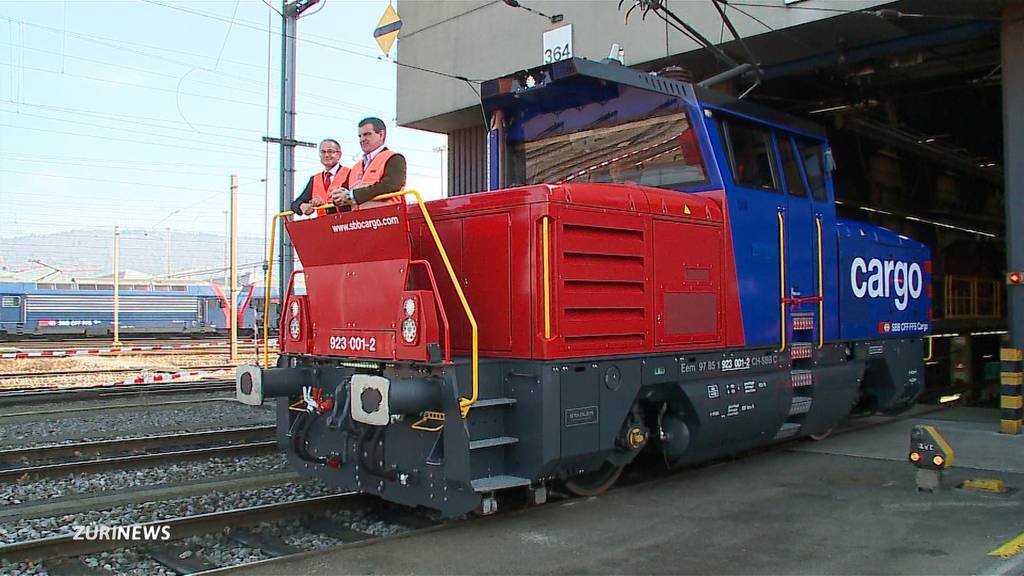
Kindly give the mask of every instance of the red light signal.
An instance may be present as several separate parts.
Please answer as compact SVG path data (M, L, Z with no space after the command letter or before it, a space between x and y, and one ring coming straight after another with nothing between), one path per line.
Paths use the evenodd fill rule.
M1024 274L1018 271L1014 271L1007 274L1007 283L1011 285L1020 285L1024 279Z

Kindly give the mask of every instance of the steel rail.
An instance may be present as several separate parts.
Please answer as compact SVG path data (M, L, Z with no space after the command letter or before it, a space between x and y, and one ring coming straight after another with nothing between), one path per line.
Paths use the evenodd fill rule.
M93 369L77 370L45 371L47 372L31 371L0 373L0 379L27 378L36 377L104 374L139 373L145 372L162 373L178 372L184 369L191 370L209 370L234 368L234 365L226 364L195 366L181 367L157 366L130 368Z
M276 440L266 440L257 442L162 452L155 452L135 455L37 465L8 469L0 469L0 482L9 482L24 476L34 479L58 477L74 473L91 473L103 471L128 469L143 465L202 458L211 456L270 451L276 449Z
M120 439L103 440L55 445L47 445L0 450L0 462L20 462L27 461L45 462L60 458L79 457L86 455L94 455L99 456L105 454L206 443L216 441L250 441L276 433L276 425L267 425L188 433L179 433Z
M321 514L326 510L341 505L353 508L370 505L370 496L354 493L344 493L301 500L270 504L157 521L137 525L142 530L148 527L155 532L165 526L169 528L171 540L180 540L194 535L218 532L226 526L234 527L310 514ZM75 539L73 533L0 546L0 559L13 563L32 562L72 557L126 547L159 544L162 540L133 540L117 534L107 539Z
M49 417L66 415L84 412L116 410L128 410L141 408L146 409L162 407L226 402L235 404L237 400L233 397L217 397L215 398L201 398L181 400L169 400L157 402L144 402L125 404L107 404L95 406L85 406L55 409L5 413L0 413L0 419L8 419L44 416Z
M148 384L136 384L121 386L90 386L70 388L37 388L33 389L19 388L0 392L0 407L23 404L31 404L49 402L83 401L130 396L137 396L165 394L171 395L226 390L234 391L234 381L221 378L209 380L171 383L163 382Z

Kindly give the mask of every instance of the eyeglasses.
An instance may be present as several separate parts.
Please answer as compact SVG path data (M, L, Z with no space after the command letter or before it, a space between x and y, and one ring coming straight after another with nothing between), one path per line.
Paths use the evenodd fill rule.
M340 154L340 150L320 150L320 154L323 155L329 155Z

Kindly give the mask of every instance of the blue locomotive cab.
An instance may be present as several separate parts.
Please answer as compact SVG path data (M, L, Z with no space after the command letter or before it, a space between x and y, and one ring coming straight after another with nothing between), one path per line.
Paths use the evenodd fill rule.
M23 333L25 324L25 296L23 284L3 283L0 287L0 337L14 336Z

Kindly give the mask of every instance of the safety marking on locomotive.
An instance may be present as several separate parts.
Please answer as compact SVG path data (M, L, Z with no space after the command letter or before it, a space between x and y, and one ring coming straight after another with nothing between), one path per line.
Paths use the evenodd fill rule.
M564 410L565 420L565 427L570 427L597 423L599 420L599 411L598 406L587 406L585 407L571 408Z
M776 353L761 354L735 357L731 358L703 360L692 359L680 361L680 372L684 374L707 373L737 371L761 368L773 368L777 365L779 358Z
M728 383L724 385L724 390L726 395L733 395L742 393L747 394L752 394L756 393L760 390L767 388L767 381L756 381L752 380L738 383Z
M726 407L724 412L721 410L713 410L709 412L709 416L713 418L728 418L737 416L744 412L754 410L757 406L753 403L748 404L731 404Z

